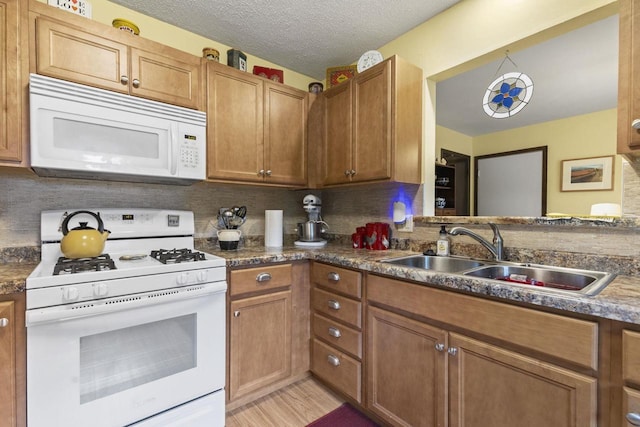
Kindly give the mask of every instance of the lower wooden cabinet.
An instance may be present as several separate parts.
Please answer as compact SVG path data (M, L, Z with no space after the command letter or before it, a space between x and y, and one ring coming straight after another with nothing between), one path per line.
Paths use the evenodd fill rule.
M596 379L490 344L451 332L448 349L449 367L449 426L518 426L522 427L557 426L597 426L597 383Z
M0 295L0 427L7 427L26 426L26 408L25 347L26 332L24 325L25 299L24 293L12 295Z
M229 293L231 297L229 308L229 359L228 400L233 401L291 376L292 338L292 290L291 265L283 265L234 271L230 273Z
M367 312L364 328L366 332L366 408L391 425L398 426L504 427L573 426L598 426L598 382L596 376L584 374L597 368L597 323L585 321L482 299L368 274L366 282ZM549 344L553 341L563 343L558 331L564 331L564 343L573 353ZM529 331L536 331L548 341L533 339ZM574 354L573 364L562 361L569 354Z
M447 336L446 331L381 309L370 307L367 313L367 395L367 408L383 419L394 425L421 427L446 425L445 399L446 381L445 377Z
M624 426L640 426L640 356L640 332L628 330L622 330L622 381L624 386L622 392L622 410L621 419Z
M313 263L311 273L312 288L311 303L313 336L311 350L311 371L326 383L356 402L361 403L363 394L362 367L362 273L342 268L319 263Z

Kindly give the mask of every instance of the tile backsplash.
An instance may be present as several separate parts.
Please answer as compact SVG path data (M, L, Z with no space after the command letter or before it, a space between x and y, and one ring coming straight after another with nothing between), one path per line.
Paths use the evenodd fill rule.
M246 205L248 209L247 221L242 227L244 235L255 237L252 241L259 242L264 233L264 211L268 209L284 209L284 235L292 235L297 222L307 220L301 204L304 195L311 193L321 196L323 203L322 217L329 225L331 235L349 236L358 226L377 221L391 223L393 201L404 201L413 214L418 215L422 212L422 198L423 186L392 183L357 185L323 190L294 190L246 185L220 184L205 182L187 186L110 182L71 179L41 178L27 170L16 168L0 168L0 249L39 245L39 211L50 209L101 208L126 207L182 209L194 211L196 220L196 238L214 237L217 211L221 206ZM602 256L640 257L639 229L634 228L526 226L500 226L507 247L523 250L591 254ZM624 183L623 212L627 215L640 215L640 161L623 162ZM412 248L432 244L437 238L438 224L423 225L416 225L414 233L393 233L394 237L413 240ZM491 235L487 226L479 225L470 227L489 239ZM474 243L466 237L456 237L454 244Z

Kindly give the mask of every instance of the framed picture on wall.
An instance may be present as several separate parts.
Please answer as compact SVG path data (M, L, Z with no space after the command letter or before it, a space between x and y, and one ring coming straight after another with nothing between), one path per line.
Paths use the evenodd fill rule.
M562 160L562 178L561 191L588 191L613 190L613 162L614 156L608 156L578 159L566 160Z

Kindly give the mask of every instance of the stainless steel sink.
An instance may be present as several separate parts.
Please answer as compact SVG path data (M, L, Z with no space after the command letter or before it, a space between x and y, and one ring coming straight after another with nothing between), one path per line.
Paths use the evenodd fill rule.
M485 263L474 260L461 258L421 255L413 255L404 257L382 260L382 262L405 266L447 273L456 273L483 266Z
M502 281L521 286L537 286L546 290L594 295L601 291L616 275L608 273L595 271L535 265L513 265L498 264L483 267L464 272L463 275Z

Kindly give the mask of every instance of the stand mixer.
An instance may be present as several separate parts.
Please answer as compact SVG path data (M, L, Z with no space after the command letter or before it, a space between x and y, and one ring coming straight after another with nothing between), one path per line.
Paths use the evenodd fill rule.
M310 194L303 197L303 208L308 216L308 220L305 222L297 224L297 228L298 240L294 242L294 246L311 247L323 247L328 242L320 237L322 233L326 233L329 229L328 224L322 220L321 213L321 199L314 195Z

